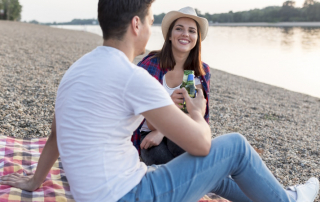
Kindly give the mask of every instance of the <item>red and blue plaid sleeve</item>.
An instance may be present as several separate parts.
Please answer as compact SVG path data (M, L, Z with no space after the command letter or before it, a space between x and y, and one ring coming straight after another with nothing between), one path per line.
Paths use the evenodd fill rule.
M163 70L160 68L159 59L153 55L148 55L141 61L140 61L137 65L143 68L148 71L150 75L151 75L155 78L162 84L162 78Z
M201 76L201 81L205 95L207 101L206 106L206 112L204 117L208 124L209 124L209 109L210 93L210 77L211 79L210 67L205 63L201 63L203 64L203 68L206 74L203 76Z

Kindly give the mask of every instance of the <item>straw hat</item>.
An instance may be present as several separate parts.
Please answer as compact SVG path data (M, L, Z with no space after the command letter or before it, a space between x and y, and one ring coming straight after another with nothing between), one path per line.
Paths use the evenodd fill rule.
M166 38L167 33L170 26L173 21L179 18L185 17L190 18L194 20L199 24L200 28L201 35L202 41L205 39L208 31L208 22L206 18L198 17L195 10L193 8L189 7L184 7L186 8L183 8L178 11L172 11L167 13L164 17L162 21L162 26L161 24L162 29L163 37Z

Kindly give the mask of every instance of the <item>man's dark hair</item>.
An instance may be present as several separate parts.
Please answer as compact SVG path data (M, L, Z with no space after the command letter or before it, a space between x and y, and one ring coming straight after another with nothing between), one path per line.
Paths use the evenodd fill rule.
M107 40L112 38L120 40L123 38L131 21L134 16L138 16L143 23L151 5L155 0L99 0L98 7L98 18L103 34L103 39Z

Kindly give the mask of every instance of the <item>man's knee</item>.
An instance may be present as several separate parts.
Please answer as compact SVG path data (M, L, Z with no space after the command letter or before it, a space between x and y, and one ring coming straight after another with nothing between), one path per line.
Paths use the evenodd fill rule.
M242 134L238 133L230 133L231 139L232 139L237 142L246 142L246 139Z
M239 133L230 133L218 137L217 139L219 141L218 145L219 144L225 147L227 146L234 147L236 145L242 144L246 144L247 142L246 138L242 135ZM214 138L212 141L212 145L216 140ZM216 143L217 145L217 142Z

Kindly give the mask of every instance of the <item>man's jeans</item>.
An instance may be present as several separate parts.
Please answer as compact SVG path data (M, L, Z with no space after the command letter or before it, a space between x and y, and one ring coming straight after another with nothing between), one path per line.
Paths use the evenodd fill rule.
M118 202L131 202L135 201L148 202L156 201L159 202L195 202L207 193L212 192L232 201L237 202L251 201L262 202L294 202L294 200L288 196L283 188L268 169L259 156L242 135L234 133L221 136L213 139L210 152L206 157L196 157L189 154L185 153L166 164L158 166L149 166L147 172L139 184L123 197ZM228 177L230 174L233 180Z

